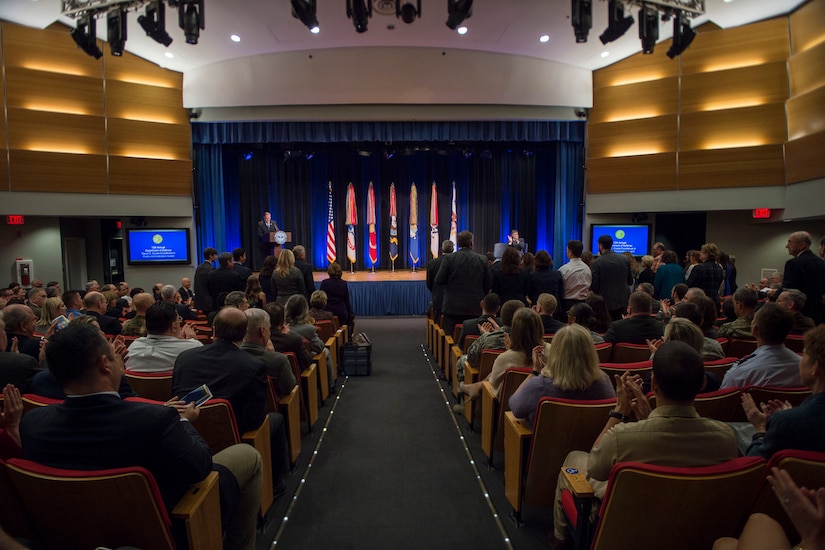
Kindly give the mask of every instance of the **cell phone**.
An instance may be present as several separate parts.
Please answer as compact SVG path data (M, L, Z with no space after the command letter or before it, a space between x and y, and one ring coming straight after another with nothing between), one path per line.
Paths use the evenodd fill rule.
M213 397L212 393L206 384L205 384L191 391L182 398L182 401L187 404L194 401L196 407L198 407Z
M70 321L65 315L61 315L52 321L52 326L54 327L54 331L57 332L63 329L68 325Z

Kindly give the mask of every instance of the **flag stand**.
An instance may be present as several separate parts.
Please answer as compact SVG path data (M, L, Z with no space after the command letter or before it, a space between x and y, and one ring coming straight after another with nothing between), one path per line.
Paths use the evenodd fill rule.
M393 261L392 259L392 268L391 273L395 273L394 259Z
M350 273L352 274L356 273L354 271L354 264L351 260L350 263Z

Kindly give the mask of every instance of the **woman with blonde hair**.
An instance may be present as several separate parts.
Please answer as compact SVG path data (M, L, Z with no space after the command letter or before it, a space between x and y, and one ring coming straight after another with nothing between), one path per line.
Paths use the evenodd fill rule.
M54 319L62 315L66 315L67 309L61 297L52 297L45 300L41 309L41 315L35 327L35 332L39 334L46 334L50 326Z
M295 265L294 253L290 250L286 249L279 254L277 265L271 277L273 293L276 295L276 301L281 304L285 304L290 297L294 295L305 295L306 291L304 279L299 269Z
M578 400L592 400L615 398L615 390L607 374L599 368L598 357L589 331L581 325L572 324L561 329L555 334L550 352L538 347L533 350L533 371L510 398L510 407L516 417L522 419L526 418L533 423L539 399L543 397L554 397Z

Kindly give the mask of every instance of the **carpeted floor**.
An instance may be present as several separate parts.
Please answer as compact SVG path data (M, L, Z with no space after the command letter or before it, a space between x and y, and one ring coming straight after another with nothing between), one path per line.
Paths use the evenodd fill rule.
M335 398L329 398L312 435L303 439L301 456L293 474L287 481L288 494L277 501L270 511L264 532L259 537L257 548L305 548L320 549L375 548L412 549L429 548L520 549L547 548L546 536L551 524L548 510L526 511L522 514L528 525L518 529L506 516L512 511L504 497L503 472L488 469L480 449L479 434L469 431L465 419L452 414L453 401L445 382L437 377L432 359L427 355L424 317L359 318L356 330L367 333L373 342L371 377L348 377Z

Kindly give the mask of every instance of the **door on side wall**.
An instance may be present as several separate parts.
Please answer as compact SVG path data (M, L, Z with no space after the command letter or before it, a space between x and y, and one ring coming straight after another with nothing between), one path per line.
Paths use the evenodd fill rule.
M85 284L88 278L86 255L86 243L84 238L72 238L68 237L63 239L63 266L66 277L66 290L72 289L76 290L85 289Z

